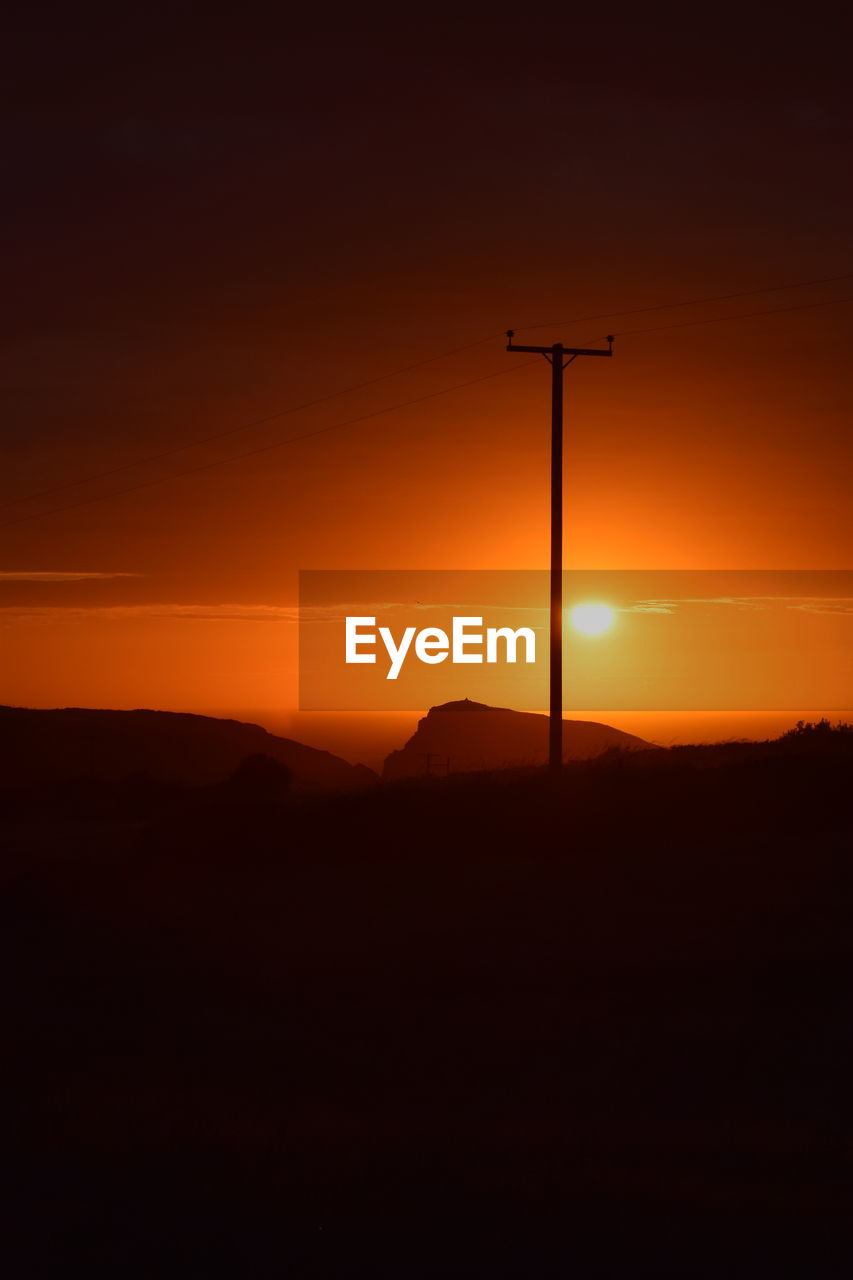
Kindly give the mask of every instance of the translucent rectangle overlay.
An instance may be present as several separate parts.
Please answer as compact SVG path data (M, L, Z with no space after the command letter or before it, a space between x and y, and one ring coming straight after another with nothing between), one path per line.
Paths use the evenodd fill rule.
M796 711L819 707L827 710L853 708L853 571L577 570L564 573L564 709L567 714L611 709L641 711ZM312 570L299 573L299 706L302 711L369 712L410 711L461 699L540 712L548 705L549 574L545 571Z

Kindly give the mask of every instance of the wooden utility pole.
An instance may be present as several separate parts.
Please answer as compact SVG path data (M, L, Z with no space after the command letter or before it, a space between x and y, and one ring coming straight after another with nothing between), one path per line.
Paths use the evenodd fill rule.
M550 347L536 346L518 346L513 343L514 330L507 330L507 351L542 354L552 367L551 497L550 586L549 709L549 765L554 771L562 767L562 731L563 697L562 667L563 649L562 626L563 612L563 375L565 368L580 356L612 356L613 336L607 336L608 349L571 348L557 342Z

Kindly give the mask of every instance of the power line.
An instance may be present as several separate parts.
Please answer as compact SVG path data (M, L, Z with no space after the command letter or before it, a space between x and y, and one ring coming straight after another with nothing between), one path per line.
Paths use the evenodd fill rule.
M578 318L525 326L521 326L518 331L530 331L547 327L559 327L576 323L600 319L612 319L664 310L669 310L687 306L731 300L774 292L779 292L853 279L853 272L813 280L736 292L677 303L664 303L653 306Z
M435 362L463 353L502 337L503 333L496 332L478 340L415 362L335 392L280 410L250 421L133 461L38 491L0 504L0 511L122 473L129 470L163 460L190 449L214 442L359 391ZM814 286L853 278L852 272L812 280L699 298L647 307L575 317L569 320L521 326L519 332L554 326L570 325L602 319L613 319L770 293ZM620 336L629 333L660 331L656 329L621 331ZM697 325L715 320L697 320L682 323ZM660 329L680 327L680 322ZM769 312L756 312L749 315L771 314ZM825 305L818 302L806 306Z
M0 525L1 530L35 519L57 514L132 493L171 480L195 474L228 463L235 462L369 420L476 384L521 369L523 365L509 369L503 368L485 375L362 415L326 426L301 435L274 442L234 455L219 459L122 489L42 512L34 512ZM526 365L538 362L529 360Z
M415 362L397 370L288 408L276 411L238 426L232 427L188 443L174 446L155 454L43 490L0 504L2 510L94 481L110 477L128 470L162 460L192 448L201 446L302 411L355 392L454 354L491 341L490 337L463 347Z
M237 461L308 439L380 416L393 411L456 391L503 374L510 371L501 370L445 388L362 415L297 436L278 441L238 454L219 459L122 489L42 512L31 513L0 525L0 530L35 519L61 513L128 494L171 480L198 473L226 463ZM694 320L675 322L668 325L622 331L617 331L616 336L626 336L645 333L658 332L668 329L729 321L733 322L743 319L815 308L826 305L834 305L853 301L852 297L823 300L787 307L762 310L731 316L708 317ZM492 339L483 339L481 342L470 344L468 348L479 345ZM659 308L649 308L650 312ZM152 458L146 461L153 461L158 459ZM20 502L27 501L21 498ZM690 305L686 303L679 305ZM100 477L89 477L93 479ZM442 357L429 358L437 359Z
M763 316L780 314L823 306L836 305L853 301L853 296L829 299L785 307L754 311L733 316L722 316L676 322L664 325L621 331L616 330L616 336L626 336L647 333L654 333L676 328L744 319Z

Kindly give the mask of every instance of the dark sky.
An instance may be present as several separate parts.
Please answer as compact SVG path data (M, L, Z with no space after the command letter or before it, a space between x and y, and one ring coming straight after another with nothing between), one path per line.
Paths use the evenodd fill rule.
M751 22L743 11L680 12L674 23L634 6L628 19L577 20L566 7L507 17L450 11L440 18L364 26L362 14L326 12L313 30L281 11L275 23L242 6L212 19L200 5L187 16L159 21L142 7L131 21L114 9L88 21L52 6L29 5L5 41L5 238L15 302L5 318L14 336L55 337L73 325L112 329L118 342L151 341L204 322L310 328L313 343L331 318L363 320L377 285L406 301L428 285L448 290L448 327L459 326L452 313L469 291L499 291L513 300L535 293L552 274L631 287L657 270L667 284L675 267L697 285L749 255L757 282L797 280L804 267L836 265L845 252L849 207L850 52L839 29L778 14Z

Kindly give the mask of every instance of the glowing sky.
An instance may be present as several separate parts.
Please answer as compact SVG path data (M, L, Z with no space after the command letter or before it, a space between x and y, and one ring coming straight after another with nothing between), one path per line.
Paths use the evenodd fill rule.
M453 41L441 19L372 29L354 15L327 31L177 15L165 40L153 18L112 16L90 29L20 15L10 73L5 246L11 257L3 331L3 431L0 527L0 701L21 703L280 710L296 704L296 573L303 568L532 568L547 563L548 383L544 363L504 355L500 333L511 325L534 341L591 341L615 329L616 357L569 371L566 491L566 559L577 568L843 569L851 563L851 304L805 305L853 296L853 279L679 308L679 301L824 279L850 272L850 92L843 46L827 25L813 31L775 14L772 29L684 15L679 26L638 15L621 24L570 21L563 48L544 38L541 24L453 18ZM270 416L471 342L480 345L287 416ZM261 453L265 446L390 408L390 412ZM656 307L642 314L569 324L574 318ZM253 455L176 479L169 476L242 453ZM187 449L89 481L85 479L183 446Z

